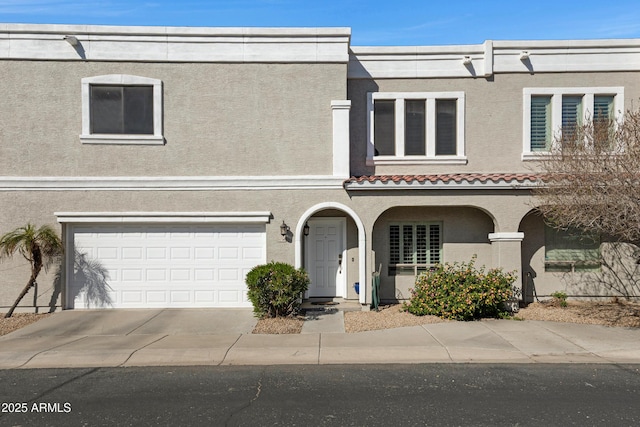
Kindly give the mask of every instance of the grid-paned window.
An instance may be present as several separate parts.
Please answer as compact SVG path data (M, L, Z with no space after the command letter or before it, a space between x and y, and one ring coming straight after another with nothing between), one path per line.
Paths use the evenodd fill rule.
M403 223L389 225L389 246L390 250L389 259L389 275L416 275L441 262L441 250L442 244L440 223Z
M562 142L571 142L575 134L576 127L592 121L596 123L607 123L607 127L621 115L624 108L624 87L604 87L582 88L575 88L527 88L523 89L524 103L523 160L529 158L535 159L540 153L551 149L554 138L558 138Z
M443 163L466 164L464 149L464 92L424 92L390 93L376 92L368 94L368 115L369 125L367 155L367 164L372 165L380 164L409 163L414 164Z

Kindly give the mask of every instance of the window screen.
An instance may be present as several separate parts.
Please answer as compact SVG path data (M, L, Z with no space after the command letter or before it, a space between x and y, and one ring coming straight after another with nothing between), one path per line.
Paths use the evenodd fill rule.
M456 100L436 100L436 155L455 155L456 153L457 140L456 129Z
M375 155L395 155L395 101L391 100L377 100L374 105L374 135Z
M426 151L425 132L426 125L425 120L426 100L407 100L405 103L405 155L425 155Z
M90 121L92 134L154 134L153 109L153 86L122 86L92 85L90 89Z

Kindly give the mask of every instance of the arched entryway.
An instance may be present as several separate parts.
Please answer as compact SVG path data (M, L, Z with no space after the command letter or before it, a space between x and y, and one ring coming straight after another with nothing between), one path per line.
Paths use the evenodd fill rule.
M495 232L495 219L483 209L469 206L415 206L392 206L377 217L373 227L372 238L372 249L376 270L380 270L381 285L380 296L384 301L401 301L409 298L417 276L435 265L447 262L468 262L474 257L478 266L493 266L494 258L492 243L489 236Z
M297 268L303 267L308 270L311 268L318 269L319 275L326 274L333 274L331 269L324 264L326 256L321 254L321 250L309 245L312 239L329 239L332 245L336 245L336 249L339 259L330 261L333 266L337 266L339 278L335 291L335 296L346 298L350 296L352 282L351 278L356 279L359 285L358 301L363 304L366 302L367 281L366 258L366 235L363 223L355 212L349 207L337 202L324 202L311 207L301 215L295 230L295 264ZM318 296L328 296L327 291L312 289L310 293L319 292ZM354 239L350 239L348 230L353 227L355 228ZM313 261L310 260L309 252L313 252ZM306 225L309 234L305 237L305 227ZM311 261L314 265L309 265Z

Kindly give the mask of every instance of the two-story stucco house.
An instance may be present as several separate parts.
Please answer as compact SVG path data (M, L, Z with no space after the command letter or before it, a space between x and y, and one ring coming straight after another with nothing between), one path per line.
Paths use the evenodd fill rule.
M596 110L618 117L640 94L640 40L554 41L488 41L479 45L420 47L351 47L349 28L163 28L0 24L0 234L28 223L57 225L67 248L57 281L52 270L40 280L36 299L25 298L22 309L55 305L65 308L108 307L249 307L243 277L252 266L274 260L306 268L312 281L307 297L333 297L369 303L372 272L380 271L382 300L406 299L417 274L440 262L468 261L475 255L477 264L518 271L519 284L544 296L563 287L564 268L580 273L580 259L569 260L561 239L535 213L536 162L563 121L588 117ZM9 306L28 279L23 259L0 263L0 307ZM103 301L90 300L77 259L90 260L106 272L108 297Z

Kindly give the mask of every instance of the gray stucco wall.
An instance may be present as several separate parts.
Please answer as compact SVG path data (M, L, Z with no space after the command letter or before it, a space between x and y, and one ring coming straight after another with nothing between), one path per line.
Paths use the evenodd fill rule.
M640 83L636 73L622 72L601 73L545 73L532 75L528 74L495 74L489 79L482 78L394 79L349 79L348 84L348 97L352 101L351 120L351 169L353 175L388 174L459 173L470 172L531 172L536 164L521 161L523 142L523 88L542 87L624 87L625 107L630 108L640 95ZM365 165L367 137L367 92L442 92L463 91L465 95L465 149L468 165L430 165L427 172L424 166L387 166L369 167Z
M328 175L332 174L332 119L331 100L346 99L346 64L187 64L32 61L1 61L0 66L0 92L2 96L0 115L4 118L0 134L1 147L0 168L4 176L131 176L306 175L311 174ZM127 74L159 79L163 82L164 106L163 110L165 146L81 145L81 78L109 74Z

